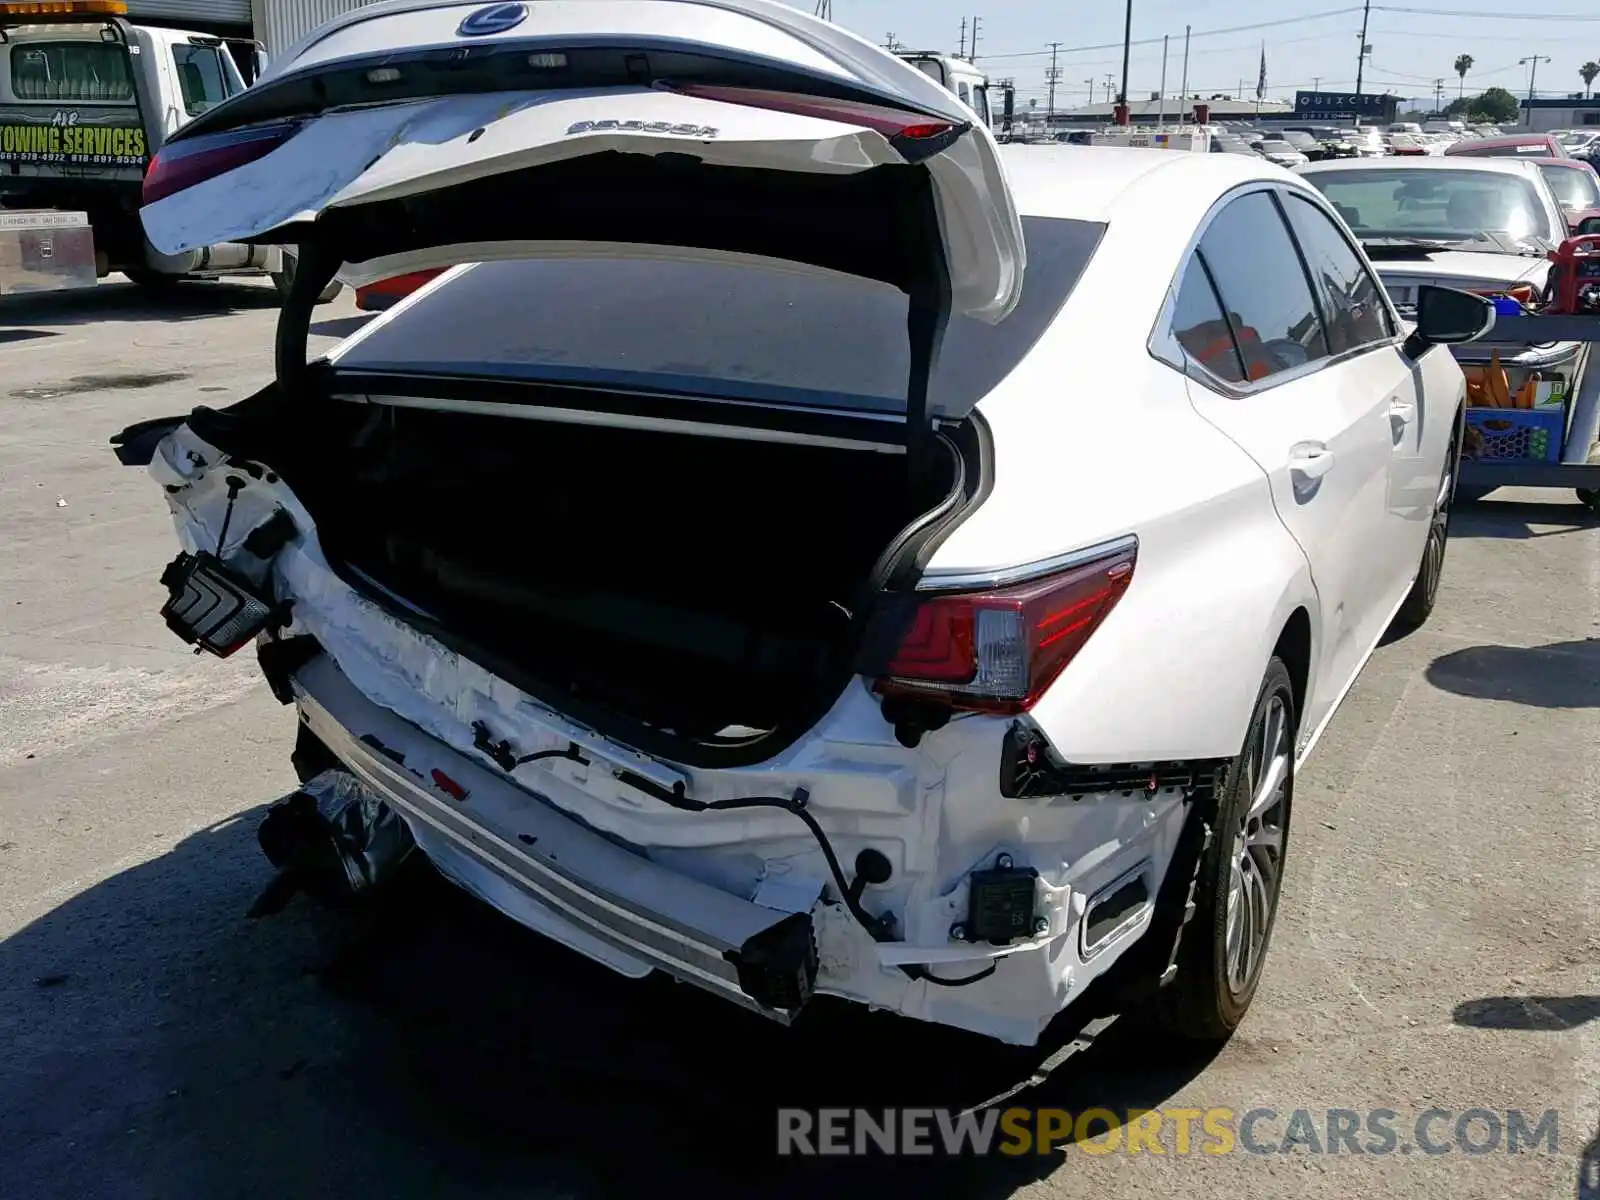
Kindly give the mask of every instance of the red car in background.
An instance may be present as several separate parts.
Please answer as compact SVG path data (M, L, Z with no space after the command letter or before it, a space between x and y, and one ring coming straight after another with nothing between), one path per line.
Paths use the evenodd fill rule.
M1462 140L1451 145L1443 151L1446 156L1474 156L1548 158L1566 159L1570 157L1567 151L1553 135L1546 133L1528 133L1488 138Z
M355 303L359 309L372 312L383 311L443 273L448 267L404 274L356 289Z

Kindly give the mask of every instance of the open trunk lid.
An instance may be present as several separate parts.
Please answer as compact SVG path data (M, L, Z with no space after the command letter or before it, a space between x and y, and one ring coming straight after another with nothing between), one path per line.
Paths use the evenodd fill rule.
M1019 298L1024 261L1022 232L992 137L954 97L901 60L824 22L764 0L547 0L543 3L447 4L392 0L360 9L304 40L248 91L202 116L170 140L146 179L145 227L154 246L169 254L226 240L288 243L338 256L351 283L477 259L573 252L585 242L666 244L763 255L879 278L913 293L932 290L936 307L988 321L1002 320ZM778 204L788 180L797 184L806 206ZM661 204L662 191L699 203Z

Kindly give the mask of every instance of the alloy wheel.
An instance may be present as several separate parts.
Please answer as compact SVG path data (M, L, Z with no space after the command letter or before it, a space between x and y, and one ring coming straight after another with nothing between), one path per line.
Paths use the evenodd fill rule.
M1243 764L1249 801L1234 830L1230 859L1225 934L1226 971L1230 988L1237 996L1250 986L1261 969L1278 894L1278 883L1282 872L1290 769L1290 724L1287 706L1282 695L1273 695L1252 740Z

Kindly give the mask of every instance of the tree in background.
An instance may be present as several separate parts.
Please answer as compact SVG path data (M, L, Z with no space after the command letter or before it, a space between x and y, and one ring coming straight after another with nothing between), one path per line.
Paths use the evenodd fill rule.
M1596 77L1600 77L1600 63L1591 60L1584 63L1579 69L1579 73L1585 84L1585 95L1587 99L1592 93L1593 83Z
M1490 88L1480 95L1451 102L1446 109L1446 116L1461 117L1472 123L1482 123L1502 125L1516 122L1520 117L1520 104L1516 97L1503 88Z
M1454 62L1454 69L1459 78L1458 95L1458 101L1464 94L1464 81L1467 73L1471 70L1475 60L1469 54L1462 54L1457 56Z

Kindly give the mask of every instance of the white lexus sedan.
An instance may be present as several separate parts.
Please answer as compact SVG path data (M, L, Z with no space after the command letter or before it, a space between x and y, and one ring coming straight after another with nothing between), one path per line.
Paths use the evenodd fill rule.
M114 444L161 483L184 552L166 569L168 626L196 647L226 656L255 639L268 682L299 713L301 775L395 815L441 873L518 921L632 978L660 970L783 1021L820 993L1025 1045L1094 984L1150 1002L1179 1036L1224 1039L1242 1019L1259 982L1284 872L1295 775L1386 629L1428 618L1443 558L1465 387L1448 348L1493 322L1486 301L1430 288L1409 338L1334 208L1304 180L1249 156L1063 147L1003 153L959 101L889 53L788 7L752 0L464 5L388 0L325 25L252 86L175 134L149 169L145 229L161 251L249 238L300 247L299 274L278 328L276 382L231 406L126 429ZM304 360L311 306L335 271L358 282L457 264L314 363ZM359 861L363 846L344 820L326 843Z

